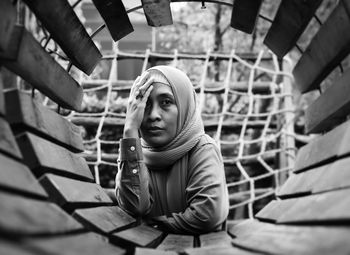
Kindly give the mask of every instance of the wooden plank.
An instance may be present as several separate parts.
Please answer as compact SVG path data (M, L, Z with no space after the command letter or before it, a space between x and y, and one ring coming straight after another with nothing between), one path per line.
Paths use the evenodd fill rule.
M4 118L0 116L0 152L8 155L16 159L20 159L21 160L23 158L21 153L19 149L11 129L9 124L8 123Z
M172 251L163 251L150 248L144 248L136 247L134 255L176 255L179 253Z
M71 179L51 174L46 174L39 179L39 180L42 185L45 189L49 195L51 201L53 201L59 205L67 211L71 211L76 208L108 205L112 205L113 203L109 197L104 191L101 186L95 183L90 183Z
M286 203L282 202L274 200L273 200L255 215L256 218L260 220L271 222L276 222L281 216L284 212L290 210L290 208L294 206L295 202L295 200L288 199L288 203Z
M17 242L13 240L6 240L0 239L0 254L13 255L40 255L43 253L38 253L38 251L27 246L17 241Z
M73 124L57 113L43 106L38 100L34 100L29 93L27 93L16 89L5 91L5 97L6 105L8 109L6 118L17 133L27 130L35 134L65 147L74 152L80 152L84 151L83 141L80 128Z
M350 159L349 157L344 159L340 159L335 162L325 171L321 174L322 178L318 178L317 182L315 182L312 188L312 192L315 193L339 189L348 188L350 187L350 174L349 167L350 163Z
M170 1L168 0L141 0L143 9L146 17L147 22L149 26L158 27L162 26L171 25L173 24L172 16L170 6Z
M13 6L12 5L10 0L2 0L4 1L0 1L0 18L1 16L0 23L0 51L1 53L6 52L9 46L11 40L11 36L14 30L16 21L16 12Z
M264 1L260 0L235 0L233 5L231 19L231 27L237 29L246 33L251 34L254 30L258 17L262 2Z
M24 240L25 244L30 248L35 248L41 255L40 251L44 254L50 254L73 255L97 255L95 254L104 255L109 255L113 254L117 255L126 254L125 250L119 247L110 244L100 236L94 233L84 233L86 234L72 235L67 235L59 237L53 237L49 238L45 237L35 238L29 238Z
M296 160L295 165L295 173L305 169L324 163L331 161L339 157L344 156L350 153L350 143L347 142L350 140L350 121L347 121L324 135L315 138L311 142L299 149Z
M304 53L294 68L293 73L296 86L301 93L304 93L312 90L318 88L323 79L350 53L350 33L347 32L350 30L350 18L349 14L350 8L350 0L342 0L344 1L339 1L339 3L315 36L314 37Z
M350 100L348 96L350 93L350 88L349 84L350 80L350 69L342 75L342 77L338 80L315 100L306 110L305 115L305 127L307 133L315 133L327 131L341 122L345 120L350 111Z
M24 194L37 197L43 198L47 198L48 196L44 190L38 183L38 182L27 167L21 163L10 158L0 153L0 162L1 166L0 177L0 188L2 189L14 191L23 195Z
M322 222L323 223L339 222L340 223L345 222L349 222L350 218L350 189L346 189L342 190L338 190L314 195L300 198L282 200L278 202L282 204L287 203L288 210L287 210L277 219L277 223L302 223L307 222L318 223Z
M226 246L222 247L216 246L209 246L211 247L197 248L186 249L184 254L191 255L213 255L211 254L220 255L255 255L259 254L252 251L251 251L240 249L236 247L232 247Z
M232 238L230 237L226 231L218 231L220 232L216 232L200 235L199 237L200 241L200 245L201 247L214 246L218 246L222 247L227 246L231 246L231 242Z
M102 56L98 49L86 31L83 25L69 4L67 0L52 0L48 1L36 0L23 0L33 12L43 25L50 33L51 37L55 40L70 59L74 65L87 74L90 75L102 57Z
M80 231L82 230L82 226L69 215L56 205L51 203L32 199L19 196L2 193L0 193L0 200L1 204L0 211L0 232L9 236L13 235L16 237L25 236L59 234Z
M13 72L20 76L34 87L40 91L62 107L79 111L82 109L82 104L83 90L75 80L50 56L41 46L28 31L24 30L17 59L16 61L7 60L1 59L0 63Z
M298 196L307 195L312 193L313 187L319 180L323 178L323 175L327 172L330 167L330 163L319 167L317 167L301 173L291 175L283 185L276 193L277 196L281 198L293 197Z
M162 239L164 235L162 232L154 228L144 225L139 225L139 226L118 232L110 236L110 241L118 245L123 245L127 247L155 247L159 244Z
M133 27L126 12L123 2L120 0L92 0L95 6L101 15L114 41L118 41L130 33L134 31Z
M61 147L31 133L26 132L17 136L17 142L23 154L25 164L29 166L37 177L45 173L49 172L65 176L72 177L83 180L92 181L94 180L93 176L85 160L81 157L68 151L64 148Z
M75 210L72 216L84 225L94 231L97 231L101 233L106 234L116 231L120 231L135 225L136 224L136 220L121 209L117 206L100 206L100 207L84 209Z
M350 251L350 229L347 227L324 227L314 226L310 227L302 226L293 226L277 225L265 223L265 225L258 224L260 229L246 236L233 239L232 243L236 246L242 248L247 249L261 253L268 254L348 254Z
M270 28L264 40L264 44L268 46L279 58L283 58L294 46L301 35L309 23L317 9L323 1L321 0L314 0L310 1L298 0L283 0L280 5Z
M187 248L192 248L194 244L194 237L189 235L188 235L168 234L159 246L157 246L157 250L170 251L185 252L183 251Z

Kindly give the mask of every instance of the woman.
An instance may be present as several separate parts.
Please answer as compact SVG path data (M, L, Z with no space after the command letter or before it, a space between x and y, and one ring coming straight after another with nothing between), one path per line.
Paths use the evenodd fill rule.
M116 192L117 200L121 208L135 216L140 216L155 223L164 230L174 233L200 234L220 229L228 214L228 199L223 162L218 148L212 138L205 134L199 111L196 102L196 95L190 80L184 72L169 66L157 66L148 70L140 77L136 79L130 92L123 137L120 144L119 170L116 179Z

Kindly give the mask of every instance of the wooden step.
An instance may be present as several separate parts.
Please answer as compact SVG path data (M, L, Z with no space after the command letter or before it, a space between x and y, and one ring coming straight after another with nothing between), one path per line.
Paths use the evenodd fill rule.
M118 41L130 33L134 31L133 27L126 12L123 2L120 0L113 0L115 1L107 0L93 0L93 2L103 19L114 41Z
M262 2L264 2L261 0L235 0L233 5L231 17L231 27L232 27L239 30L249 34L252 34L254 30L259 14Z
M155 247L160 243L164 236L164 233L156 229L149 226L143 225L139 225L139 226L132 228L127 229L116 233L110 236L110 241L118 245L122 245L126 247Z
M0 200L1 204L0 211L0 233L18 237L23 236L54 235L74 232L82 230L82 226L78 222L56 205L45 201L41 201L10 194L0 193Z
M23 0L35 14L45 28L49 31L50 35L60 46L75 66L77 67L88 75L90 75L102 57L102 56L98 49L86 31L83 24L82 24L67 0L52 0L48 1L36 0Z
M327 131L334 127L340 123L345 120L350 111L350 99L348 95L350 94L350 86L348 86L350 81L350 69L343 74L339 80L325 91L306 109L305 114L305 128L307 133L317 133Z
M23 158L19 148L17 144L9 124L8 123L4 118L0 116L0 152L4 153L16 159L20 160Z
M228 234L226 231L220 231L218 232L214 232L206 234L200 235L199 238L200 243L200 247L217 246L223 247L227 246L231 246L231 243L232 239Z
M80 152L84 151L83 141L80 128L70 122L62 116L44 106L37 100L33 99L29 93L15 89L5 92L5 97L6 105L8 109L6 117L9 122L16 133L22 132L27 130L37 135L49 140L74 152Z
M333 161L338 158L345 156L350 153L350 143L348 142L350 139L350 121L347 121L329 132L321 136L315 138L310 142L306 145L300 148L298 152L295 164L295 172L299 172L303 170Z
M24 30L21 41L17 59L15 61L0 59L0 63L13 72L20 76L35 88L63 107L68 109L72 109L78 111L82 110L82 104L83 90L75 80L50 56L41 46L28 31Z
M67 211L72 212L74 209L91 207L98 206L110 206L114 203L105 192L101 186L95 183L90 183L71 179L51 174L46 174L39 179L41 184L45 189L49 195L50 200L54 202L60 206Z
M278 9L277 13L267 34L264 40L264 44L268 46L279 58L283 58L296 44L297 41L309 23L318 8L322 2L322 0L307 1L301 0L283 0L280 5Z
M84 234L70 235L66 235L58 237L53 237L49 238L45 237L25 239L24 244L30 249L34 249L41 254L50 254L73 255L97 255L95 254L103 255L119 255L126 254L125 250L119 247L110 244L100 236L94 233L82 233Z
M75 178L92 182L94 178L84 158L72 153L64 148L61 147L42 138L28 132L18 135L16 139L23 155L25 164L31 169L35 175L39 177L43 174L48 172Z
M44 189L41 187L36 179L33 175L28 167L21 163L0 153L0 163L1 167L0 176L0 188L26 196L37 197L37 198L46 199L48 198L48 196Z
M341 0L334 10L329 16L326 22L322 26L314 37L294 68L293 73L295 80L296 87L301 93L305 93L314 89L317 89L324 78L328 76L331 72L350 52L350 33L348 32L350 29L350 0Z
M194 237L192 236L186 235L168 234L162 242L158 245L156 249L158 250L167 251L176 251L180 253L185 251L184 250L188 248L192 248L194 244Z
M112 232L120 231L133 226L136 224L136 220L121 209L117 206L101 206L99 207L83 209L79 209L74 211L73 216L75 218L85 226L86 226L92 230L105 234L109 234Z

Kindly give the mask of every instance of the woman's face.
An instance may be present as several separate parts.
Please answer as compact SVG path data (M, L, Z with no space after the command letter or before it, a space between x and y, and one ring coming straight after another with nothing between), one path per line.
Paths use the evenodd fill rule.
M153 85L153 89L148 99L147 104L145 110L144 117L141 124L141 136L150 146L155 147L160 147L166 145L174 139L176 135L177 126L178 110L175 100L174 96L170 87L161 83L156 82L151 85Z

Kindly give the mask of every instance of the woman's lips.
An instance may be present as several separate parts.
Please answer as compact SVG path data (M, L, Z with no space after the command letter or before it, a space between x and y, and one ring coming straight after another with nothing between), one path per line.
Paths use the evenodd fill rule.
M147 132L153 134L158 134L163 131L164 131L164 129L159 127L149 127L148 129L147 127Z

